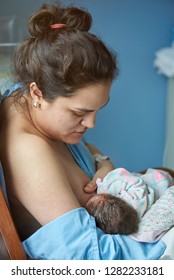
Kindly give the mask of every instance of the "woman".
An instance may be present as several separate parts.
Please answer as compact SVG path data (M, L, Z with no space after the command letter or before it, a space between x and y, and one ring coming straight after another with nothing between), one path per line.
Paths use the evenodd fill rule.
M93 154L101 154L96 148L82 141L83 136L88 128L93 128L95 124L96 113L109 102L109 94L111 85L118 72L114 55L108 49L101 40L89 32L92 20L90 15L87 11L73 7L62 8L58 5L44 4L40 10L31 16L28 25L30 37L20 45L15 54L14 65L18 84L16 92L9 92L9 97L2 102L1 144L0 155L4 172L10 206L25 249L28 255L33 258L46 259L104 259L151 258L158 258L164 249L163 244L142 246L134 241L134 245L140 247L140 255L133 256L129 251L120 250L119 242L128 244L129 242L121 236L108 236L96 228L95 221L86 211L83 207L95 190L95 181L98 177L102 178L115 167L108 158L99 156L96 171ZM83 192L85 186L89 187L89 191Z

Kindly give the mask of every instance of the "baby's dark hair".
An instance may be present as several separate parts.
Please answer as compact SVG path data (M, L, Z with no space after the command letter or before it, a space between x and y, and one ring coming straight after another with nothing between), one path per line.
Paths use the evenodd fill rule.
M43 4L40 10L33 14L30 18L28 24L28 30L31 36L20 44L15 53L14 60L14 72L16 76L16 81L23 83L19 93L19 97L25 89L29 89L29 85L34 81L47 101L53 101L59 96L71 96L77 90L86 86L99 83L107 80L112 81L117 76L118 72L116 59L116 55L105 45L101 39L89 32L88 32L92 24L92 18L89 12L84 9L71 6L63 7L57 1L53 4ZM64 26L57 28L50 28L55 24L64 24Z
M126 235L135 233L139 230L138 229L139 220L137 211L130 205L122 199L118 197L113 196L109 194L100 194L101 198L96 204L96 202L92 200L93 201L87 203L87 209L90 214L95 218L96 224L96 225L106 233L115 234L122 234Z

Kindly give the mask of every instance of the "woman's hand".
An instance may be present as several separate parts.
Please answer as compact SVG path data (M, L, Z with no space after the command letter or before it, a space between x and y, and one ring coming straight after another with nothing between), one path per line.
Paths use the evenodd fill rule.
M92 180L83 188L84 192L89 194L95 192L97 188L96 180L99 178L102 180L108 173L114 169L115 169L115 168L110 160L105 160L99 163L97 163L97 170Z
M93 178L93 181L96 181L98 177L99 178L103 179L110 171L111 171L115 169L114 165L112 163L109 159L107 159L100 162L97 162L96 165L96 170L97 170Z
M106 159L100 162L96 162L96 172L93 178L83 189L86 193L90 194L96 191L97 187L96 181L98 178L102 179L111 171L115 169L115 167L109 159ZM93 155L96 154L101 154L101 152L94 146L88 143L86 143L86 145L90 151Z
M93 181L90 181L86 186L85 185L83 189L85 193L91 194L92 193L96 191L97 187L97 186L96 182L92 180Z

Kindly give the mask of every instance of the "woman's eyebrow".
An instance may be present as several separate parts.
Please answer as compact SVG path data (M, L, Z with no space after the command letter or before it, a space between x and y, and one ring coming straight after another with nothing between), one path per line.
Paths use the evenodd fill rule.
M74 110L81 112L94 112L95 110L84 108L74 108ZM103 108L109 103L110 97L109 97L106 103L101 107L99 108L102 109Z

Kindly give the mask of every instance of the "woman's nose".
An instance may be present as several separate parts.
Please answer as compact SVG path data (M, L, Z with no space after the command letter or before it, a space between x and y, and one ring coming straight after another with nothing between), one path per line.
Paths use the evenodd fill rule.
M91 112L89 113L85 116L84 117L82 121L81 122L82 125L88 128L93 128L95 126L96 116L96 112Z

